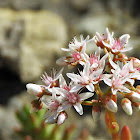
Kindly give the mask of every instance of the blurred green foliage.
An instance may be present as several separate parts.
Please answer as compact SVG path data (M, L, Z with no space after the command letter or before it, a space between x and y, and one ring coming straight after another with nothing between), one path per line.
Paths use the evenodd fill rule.
M94 140L92 136L91 137L86 129L79 130L76 124L71 124L69 125L66 123L60 126L59 126L56 124L48 124L44 123L44 120L42 119L46 112L44 109L43 111L43 109L37 112L31 113L30 112L29 106L25 105L21 110L17 111L16 112L16 116L19 121L21 125L21 128L16 128L15 130L16 134L18 134L21 139L28 140Z

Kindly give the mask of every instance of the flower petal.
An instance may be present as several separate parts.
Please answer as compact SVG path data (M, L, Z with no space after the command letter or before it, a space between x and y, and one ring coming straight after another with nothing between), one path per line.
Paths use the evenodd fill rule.
M125 34L123 35L119 38L121 47L124 47L128 42L128 38L129 40L130 36L129 34Z
M76 82L80 82L81 76L73 73L69 73L65 74L73 81Z
M71 107L73 105L69 104L66 100L62 105L63 106L59 106L57 111L60 112L61 112Z
M81 115L83 114L83 109L81 104L79 103L75 103L77 104L73 105L76 111Z
M112 86L112 82L111 79L104 77L103 81L106 82L104 83L111 87Z
M56 81L61 75L64 69L63 67L57 74L55 77L54 81Z
M93 96L95 94L91 92L87 92L79 94L80 100L81 101L85 100Z
M73 86L70 91L71 92L76 92L80 90L83 86L79 84L78 84L74 86Z
M86 85L86 87L89 91L94 92L94 87L92 83L88 84L90 85Z

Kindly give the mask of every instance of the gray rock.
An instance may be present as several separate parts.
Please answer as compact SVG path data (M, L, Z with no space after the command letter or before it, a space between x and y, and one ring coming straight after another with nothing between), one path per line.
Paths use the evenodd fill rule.
M54 65L55 67L55 62L57 58L59 58L62 53L61 49L65 44L67 40L67 26L66 24L61 17L48 11L33 12L29 11L21 11L17 12L10 10L8 10L0 9L0 20L2 21L0 24L0 49L1 53L0 54L1 56L9 67L11 69L17 72L21 78L23 82L30 82L40 77L41 73L42 73L47 70L48 72Z

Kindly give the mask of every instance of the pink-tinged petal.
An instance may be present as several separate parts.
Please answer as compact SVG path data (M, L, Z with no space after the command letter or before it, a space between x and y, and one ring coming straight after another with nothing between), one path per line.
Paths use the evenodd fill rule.
M83 114L83 109L81 104L79 103L75 103L77 104L73 105L76 111L81 115Z
M107 58L109 54L108 53L102 57L100 61L101 68L102 67L104 67L106 58Z
M102 40L103 45L109 48L111 47L111 45L103 41Z
M98 47L96 53L95 51L95 56L96 58L100 59L100 54L101 48Z
M91 67L93 68L97 68L98 66L98 64L97 63L93 63Z
M87 43L89 40L90 36L88 35L85 40Z
M128 79L127 82L128 82L133 86L135 82L135 80L133 79Z
M81 76L73 73L69 73L65 74L73 81L76 82L80 82Z
M63 76L61 75L59 79L60 87L60 88L66 86L67 86L67 84Z
M63 58L59 58L56 62L56 64L60 65L64 66L62 65L67 65L66 61L65 63L66 57L61 57Z
M70 91L71 92L76 92L80 90L83 86L79 84L78 84L74 86L73 86Z
M81 101L83 101L93 96L95 94L91 92L87 92L79 94L80 100Z
M112 77L114 75L112 74L102 74L101 77L102 81L103 80L107 78L108 79Z
M115 95L116 95L118 90L116 89L111 88L112 94Z
M120 46L123 47L128 43L128 38L129 40L130 36L129 34L125 34L123 35L119 38L120 42Z
M63 106L59 106L57 111L60 112L64 111L70 108L71 108L72 105L70 104L66 101L61 105Z
M105 78L103 80L105 83L106 84L111 87L112 86L112 82L111 79Z
M97 41L101 41L102 39L101 35L97 32L96 33L96 37Z
M89 62L85 64L83 71L83 75L89 76L90 63Z
M60 95L65 98L67 96L68 92L68 91L62 88L56 87L55 88L55 94L56 92L59 96Z
M61 75L64 69L63 67L57 74L55 77L54 81L56 81Z
M103 69L98 69L100 70L95 71L94 70L90 76L91 79L94 80L99 77L102 73Z
M130 93L132 91L130 90L124 86L122 85L119 90L119 91L127 93Z
M66 48L61 48L62 50L67 52L71 50Z
M129 51L133 49L133 47L128 47L123 49L119 52L125 52Z
M140 73L132 73L130 76L130 78L134 78L135 79L140 80Z
M92 83L88 84L90 85L86 85L86 87L89 91L94 92L94 87Z
M109 61L109 62L114 69L117 69L118 67L118 65L114 63L110 58Z

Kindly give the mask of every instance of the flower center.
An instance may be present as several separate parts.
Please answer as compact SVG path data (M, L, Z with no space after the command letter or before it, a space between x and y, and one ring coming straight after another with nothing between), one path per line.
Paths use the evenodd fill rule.
M74 104L79 101L79 95L75 93L69 93L67 96L67 100L70 104Z
M116 39L112 47L112 49L114 49L121 50L120 41L119 40L117 41Z
M116 89L118 89L120 87L121 83L122 82L118 79L114 80L113 81L112 86Z
M53 100L50 106L51 110L57 110L57 109L59 106L59 102L55 100L54 102Z
M77 61L81 59L81 55L77 52L74 52L72 56L73 57L75 61Z

